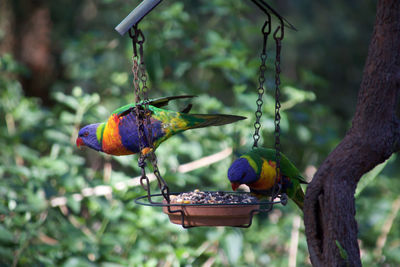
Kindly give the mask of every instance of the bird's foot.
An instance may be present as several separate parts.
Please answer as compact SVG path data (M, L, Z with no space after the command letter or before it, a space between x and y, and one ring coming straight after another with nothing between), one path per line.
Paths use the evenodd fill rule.
M153 151L153 149L148 147L146 147L141 150L142 155L146 156L147 154Z
M285 206L286 205L288 201L288 197L287 194L283 193L281 195L281 200L280 200L282 205Z

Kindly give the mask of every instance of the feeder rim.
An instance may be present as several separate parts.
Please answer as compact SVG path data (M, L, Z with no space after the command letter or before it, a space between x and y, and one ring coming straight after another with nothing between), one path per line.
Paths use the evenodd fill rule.
M279 195L279 201L269 201L269 200L253 202L246 203L242 202L238 203L185 203L179 203L149 202L144 202L141 200L150 198L155 197L162 197L164 196L160 193L156 194L144 195L133 199L136 204L147 206L165 207L169 207L180 206L178 207L186 206L191 207L195 206L204 207L216 207L221 206L219 207L228 206L226 207L233 206L246 206L267 205L271 205L283 203L282 202ZM212 193L217 192L235 194L249 194L249 192L245 192L239 191L241 192L227 191L201 191L207 193ZM182 193L188 193L193 191L188 191L186 192L171 192L170 195L178 195Z

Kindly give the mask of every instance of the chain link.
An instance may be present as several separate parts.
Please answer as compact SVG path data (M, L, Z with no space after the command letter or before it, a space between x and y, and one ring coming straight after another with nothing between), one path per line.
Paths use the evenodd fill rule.
M262 115L262 109L263 101L262 99L265 91L264 87L265 79L266 64L267 56L266 50L268 37L271 31L270 17L268 17L263 26L261 30L264 38L263 41L263 47L262 52L260 56L261 62L259 69L259 76L258 83L259 81L258 94L258 99L256 100L257 108L255 114L256 120L254 124L254 128L255 130L253 136L254 143L253 144L253 149L258 147L258 142L260 138L260 134L259 133L261 126L260 120Z

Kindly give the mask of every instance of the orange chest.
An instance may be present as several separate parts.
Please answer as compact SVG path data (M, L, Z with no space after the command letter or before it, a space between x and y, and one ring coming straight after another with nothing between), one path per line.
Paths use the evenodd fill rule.
M121 138L119 131L119 119L117 115L112 115L107 122L103 133L102 148L103 151L108 154L120 156L118 155L127 155L132 154L134 153L123 146Z

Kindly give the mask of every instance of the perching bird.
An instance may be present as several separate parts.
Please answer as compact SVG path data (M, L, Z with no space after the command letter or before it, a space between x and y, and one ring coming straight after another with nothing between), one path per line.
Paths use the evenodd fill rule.
M129 104L117 109L112 113L107 122L87 125L80 130L76 142L77 146L87 146L95 150L109 154L118 156L138 153L140 151L139 136L137 126L135 108L136 104ZM192 106L188 105L182 112L177 112L159 108L166 105L170 100L182 98L192 98L193 96L184 95L182 96L175 96L156 99L148 101L148 107L151 114L150 121L153 145L154 149L158 147L160 143L164 141L174 134L190 129L222 125L232 123L246 118L240 116L216 114L217 115L195 114L187 114ZM143 136L141 141L144 146L142 153L146 154L150 151L150 147L145 136ZM144 112L143 101L138 106L142 113ZM146 126L144 130L146 136L148 135L150 127Z
M276 152L274 149L262 148L256 148L242 156L233 162L228 171L228 178L234 191L242 184L249 186L250 190L257 195L271 195L276 177ZM282 187L281 192L287 194L297 205L301 209L303 209L304 195L300 183L307 184L305 180L301 175L299 171L289 160L284 154L280 153L280 164L281 174L277 182L282 182Z

